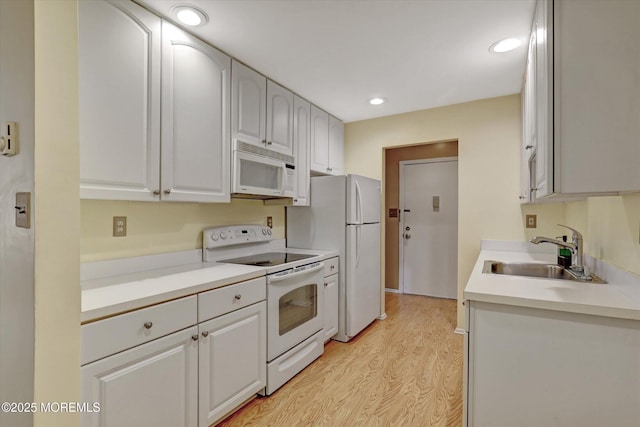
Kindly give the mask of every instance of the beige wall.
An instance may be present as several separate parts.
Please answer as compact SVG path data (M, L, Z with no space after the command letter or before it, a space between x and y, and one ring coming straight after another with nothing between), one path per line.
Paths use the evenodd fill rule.
M35 332L34 401L39 402L80 402L80 284L79 279L80 237L78 126L77 49L77 0L36 0L34 4L35 66L35 263ZM34 426L79 426L79 415L75 413L47 413L38 411L34 417Z
M567 224L573 226L582 232L585 240L584 245L585 252L595 257L640 276L640 194L612 197L593 197L581 202L567 203L566 219Z
M458 293L460 297L478 254L481 239L500 239L521 241L534 234L557 235L555 224L565 221L565 205L558 204L521 206L519 202L520 156L521 129L520 95L512 95L351 123L345 125L345 167L347 172L360 174L380 179L383 175L383 147L420 143L428 141L459 140L459 219ZM523 217L527 213L537 213L539 227L535 230L525 230ZM462 327L464 319L462 305L458 307L458 325Z
M202 248L202 228L209 226L236 224L257 224L266 225L267 216L273 216L274 236L278 238L284 238L285 207L281 206L265 206L261 200L251 200L233 199L230 204L164 203L86 200L81 201L81 262L145 255ZM112 216L127 216L127 237L112 237Z

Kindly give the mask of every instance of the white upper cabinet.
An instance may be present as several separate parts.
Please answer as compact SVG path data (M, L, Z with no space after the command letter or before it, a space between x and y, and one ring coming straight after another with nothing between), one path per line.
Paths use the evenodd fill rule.
M79 21L80 163L81 198L154 201L159 200L202 202L228 202L230 198L230 58L213 48L131 2L80 0L79 5Z
M169 23L163 20L162 67L162 151L161 178L162 198L168 200L202 202L228 202L230 198L230 100L231 58Z
M329 161L329 114L314 105L311 105L311 139L310 162L311 171L323 174L328 173Z
M155 200L153 192L159 190L160 146L160 75L161 19L132 2L80 0L78 4L79 25L79 111L80 165L80 196L85 198L136 200Z
M523 178L529 177L533 202L576 196L616 194L640 190L640 66L640 1L581 2L558 0L537 0L533 31L535 39L535 100L532 104L524 100L523 127L527 128L527 117L534 116L536 140ZM525 86L525 96L528 96L529 86ZM527 68L527 80L531 71Z
M232 61L232 94L231 105L232 113L231 117L232 135L232 140L260 147L265 147L266 143L266 78L253 70L236 61Z
M311 171L317 174L323 174L340 175L344 174L344 126L342 122L324 111L313 105L311 106L311 141L310 164Z
M310 203L310 171L309 166L310 158L309 154L311 131L310 121L311 119L311 107L310 103L295 95L294 100L294 145L296 148L296 166L297 178L295 196L293 199L293 205L300 206L308 206Z
M344 126L343 122L332 116L329 116L329 173L333 175L344 175Z
M294 132L293 128L294 116L294 97L293 93L272 81L268 79L267 84L267 107L266 144L268 149L290 155L294 155Z
M236 61L233 61L232 82L232 99L231 103L232 113L231 125L232 129L232 140L279 152L290 156L294 156L293 129L293 93L279 85L269 80L264 76Z

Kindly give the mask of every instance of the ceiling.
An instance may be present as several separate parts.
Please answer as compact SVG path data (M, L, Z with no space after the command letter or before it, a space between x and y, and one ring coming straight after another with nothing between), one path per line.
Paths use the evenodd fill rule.
M171 9L175 4L190 4L200 7L210 17L207 25L187 30L346 122L354 121L505 95L519 93L526 59L526 45L533 15L534 0L135 0L175 22ZM514 51L502 54L490 53L488 47L495 42L508 36L523 39L523 45ZM369 106L368 99L375 96L385 97L387 102L380 106Z

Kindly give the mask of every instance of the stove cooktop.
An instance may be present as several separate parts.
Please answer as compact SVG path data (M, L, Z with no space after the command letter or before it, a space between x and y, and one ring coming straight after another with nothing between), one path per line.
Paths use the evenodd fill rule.
M219 262L258 266L276 266L313 257L317 255L312 255L281 252L273 252L271 253L265 253L219 261Z

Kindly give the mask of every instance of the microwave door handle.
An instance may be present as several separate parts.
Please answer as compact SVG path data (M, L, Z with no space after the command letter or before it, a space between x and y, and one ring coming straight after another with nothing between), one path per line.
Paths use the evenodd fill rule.
M273 283L298 277L299 276L308 274L313 273L319 270L324 269L324 264L320 263L318 266L308 269L280 276L273 276L269 277L269 283Z
M280 182L280 194L283 195L284 195L285 191L284 182L286 178L287 171L286 170L286 163L283 162L281 166L281 179L279 180Z

